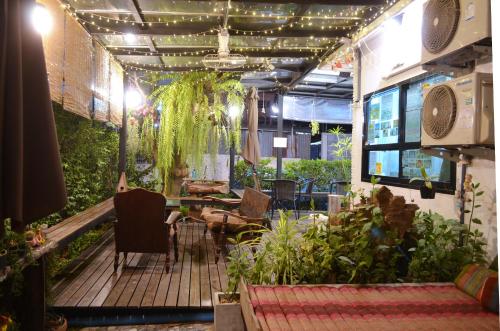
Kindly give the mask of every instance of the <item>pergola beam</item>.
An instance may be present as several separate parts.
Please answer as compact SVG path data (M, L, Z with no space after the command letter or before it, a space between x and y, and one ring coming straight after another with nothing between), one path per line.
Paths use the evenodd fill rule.
M130 33L142 36L183 36L189 37L196 34L217 35L218 27L205 24L194 24L187 26L175 26L153 25L152 26L136 24L134 26L126 25L114 25L103 22L98 26L87 23L85 26L90 33L94 35L107 35L115 33L124 34ZM282 37L286 38L299 37L331 38L342 37L353 31L350 27L328 30L307 30L303 29L295 30L288 29L276 30L271 33L266 33L262 31L243 34L241 32L237 34L231 33L235 36L262 37ZM232 25L232 28L236 29L238 28Z
M315 0L311 1L305 0L232 0L232 2L256 3L277 4L288 4L293 3L297 4L320 5L333 5L356 6L376 6L385 4L387 2L384 0ZM212 0L195 0L201 2L214 1Z
M145 21L145 20L140 7L137 1L138 0L131 0L133 5L132 6L132 10L133 8L132 14L136 22L141 24L146 22ZM151 37L146 37L145 40L151 52L155 52L157 51L154 43Z
M162 56L162 54L176 54L176 57L187 56L202 56L206 54L207 48L190 48L188 49L180 47L172 48L161 48L156 45L156 52L150 52L147 50L141 50L126 48L106 48L112 55L119 56ZM277 58L281 57L288 58L296 58L307 57L318 53L318 49L303 50L283 49L270 50L266 49L258 50L241 50L238 48L234 48L232 52L251 57L273 57ZM209 53L217 53L217 48L215 48ZM196 52L200 52L200 55L192 54ZM324 49L320 50L324 52Z

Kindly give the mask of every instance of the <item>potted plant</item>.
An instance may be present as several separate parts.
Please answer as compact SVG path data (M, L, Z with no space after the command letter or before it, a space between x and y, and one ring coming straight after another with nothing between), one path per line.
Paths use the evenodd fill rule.
M238 233L235 238L228 238L228 241L236 247L230 253L228 257L229 262L227 268L228 282L228 286L225 292L215 292L213 300L214 302L214 323L215 331L237 331L245 329L241 309L239 292L237 292L238 286L241 278L245 279L249 273L251 265L247 250L242 249L244 245L252 245L253 240L242 242L242 237L250 232L247 231Z
M435 191L431 181L431 177L427 175L427 173L425 169L425 167L421 167L420 169L422 177L415 177L410 179L410 183L417 180L422 180L423 178L424 184L420 186L420 190L421 198L424 199L434 199L435 197Z

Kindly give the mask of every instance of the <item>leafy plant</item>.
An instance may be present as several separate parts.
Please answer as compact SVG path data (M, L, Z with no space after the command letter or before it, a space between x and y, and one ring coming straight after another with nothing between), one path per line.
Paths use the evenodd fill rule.
M334 149L332 152L333 156L341 160L350 160L351 156L352 144L352 138L344 133L342 127L338 126L335 128L330 130L329 133L336 135L336 142L331 145ZM350 182L351 178L351 170L350 163L345 162L341 163L342 167L342 171L341 175L344 180Z
M311 134L313 136L314 136L320 133L320 126L318 121L313 120L310 122Z
M409 182L410 183L417 180L424 180L424 184L428 189L432 190L432 179L429 175L428 177L425 167L422 166L420 169L422 177L415 177L410 179Z
M307 283L316 284L331 282L333 275L333 263L335 256L335 252L330 244L331 231L329 223L323 223L315 221L308 226L306 231L303 235L300 250L303 272L303 276L302 281Z
M301 240L298 231L298 221L289 219L291 212L286 213L279 209L280 217L276 227L272 230L263 229L261 230L264 234L259 249L254 255L254 264L250 278L253 284L297 284L302 278L302 268L300 254L300 246Z
M272 183L264 181L262 179L269 179L274 178L276 173L276 169L270 166L271 159L261 159L258 165L255 167L258 179L261 184L261 189L271 189ZM254 183L252 175L252 169L250 165L243 160L239 160L235 165L235 178L238 183L243 186L253 187Z
M239 150L241 136L241 116L243 105L244 87L232 73L206 72L195 72L178 75L163 75L155 78L159 81L170 80L169 85L161 85L154 90L150 97L153 101L153 108L162 108L156 147L158 155L156 165L162 174L166 194L173 189L174 168L184 167L188 163L194 168L198 170L202 168L204 154L208 152L214 157L222 141L228 148L232 143ZM235 117L228 116L230 108L239 110Z
M345 169L349 168L348 172L350 173L351 163L351 159L338 160L330 161L329 160L317 160L301 160L286 162L283 167L283 174L284 178L299 181L310 178L315 178L315 186L318 191L328 192L330 188L330 183L335 180L346 180L347 178L343 177Z
M482 240L482 234L477 230L471 233L467 228L456 220L450 219L446 219L441 215L430 211L417 213L414 221L416 246L410 249L413 254L409 267L409 272L408 276L411 281L424 282L441 282L452 281L467 263L484 263L486 254L483 247L487 244ZM465 231L467 235L472 235L473 240L461 245L460 238Z

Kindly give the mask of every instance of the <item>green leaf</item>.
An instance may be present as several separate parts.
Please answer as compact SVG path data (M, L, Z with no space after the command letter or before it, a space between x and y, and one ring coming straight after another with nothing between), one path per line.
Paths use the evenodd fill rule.
M476 224L482 224L481 220L477 218L472 218L472 222Z
M476 195L477 197L483 195L484 193L484 191L479 191L481 192L477 192Z

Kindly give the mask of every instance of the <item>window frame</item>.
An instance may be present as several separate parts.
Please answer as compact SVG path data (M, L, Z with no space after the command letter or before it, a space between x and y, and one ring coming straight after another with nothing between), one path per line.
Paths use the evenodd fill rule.
M400 83L392 85L376 91L367 94L363 96L363 111L364 121L363 126L362 149L361 182L371 182L371 176L369 173L369 153L372 151L392 151L397 150L399 153L399 173L398 177L382 176L374 175L380 179L379 184L418 190L424 181L418 180L410 183L410 178L402 178L403 170L403 151L414 149L421 150L421 142L405 142L406 110L407 92L411 84L417 83L431 76L423 76ZM399 88L399 108L398 131L398 143L369 145L368 143L369 107L369 103L373 95L382 93L395 88ZM450 160L450 183L431 181L436 192L448 194L454 194L456 187L456 163Z

